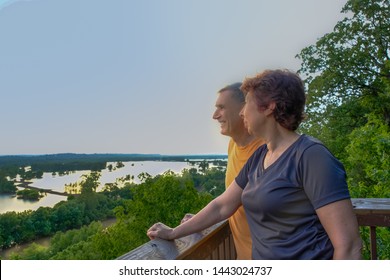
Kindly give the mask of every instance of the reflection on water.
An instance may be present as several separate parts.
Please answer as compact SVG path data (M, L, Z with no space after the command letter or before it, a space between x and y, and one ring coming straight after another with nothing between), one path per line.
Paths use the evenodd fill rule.
M139 183L138 175L143 172L146 172L153 176L160 174L168 170L179 173L185 168L192 168L187 162L136 161L138 162L124 162L124 167L109 172L107 169L102 171L100 179L101 184L98 190L99 192L106 183L111 183L115 182L117 178L123 177L127 175L134 176L134 182ZM48 194L38 201L34 202L23 200L7 195L0 195L0 213L4 213L8 211L16 211L35 210L42 206L47 206L52 207L58 202L68 199L64 196ZM45 173L41 179L36 179L32 180L32 186L46 189L50 189L62 192L65 192L65 184L80 182L83 174L89 174L90 171L77 171L68 175L60 176L56 175L54 176L50 173ZM113 166L117 165L113 162Z
M18 199L14 196L4 195L0 195L0 213L4 213L8 211L12 211L21 212L27 210L35 210L42 206L43 207L51 207L55 205L55 204L68 198L64 196L48 194L42 198L38 201L30 201L26 200Z

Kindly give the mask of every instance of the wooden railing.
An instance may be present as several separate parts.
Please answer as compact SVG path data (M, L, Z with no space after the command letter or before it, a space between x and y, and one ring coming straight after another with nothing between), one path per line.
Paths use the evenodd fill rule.
M371 259L375 260L378 259L377 252L377 246L376 227L390 227L390 198L365 198L363 199L352 199L353 206L357 217L359 226L368 226L370 229L370 245Z
M228 222L224 221L200 233L193 234L189 236L172 241L159 240L152 240L141 246L118 258L122 260L135 259L139 260L154 259L175 259L180 260L184 259L201 260L230 260L236 259L236 254L232 237ZM376 227L390 227L390 199L386 198L365 198L363 199L352 199L353 206L358 220L359 226L366 226L370 227L370 241L371 259L377 259L377 248Z
M199 233L194 234L172 241L167 241L159 239L152 240L120 257L117 259L124 260L132 259L137 260L154 260L163 259L167 260L180 259L216 259L220 260L225 259L235 259L236 257L235 249L229 225L227 221L224 221L209 228Z

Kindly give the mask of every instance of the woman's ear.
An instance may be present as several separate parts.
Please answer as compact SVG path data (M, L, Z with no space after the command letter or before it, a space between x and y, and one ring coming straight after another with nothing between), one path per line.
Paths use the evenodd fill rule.
M267 107L267 110L266 108L265 112L267 116L273 114L273 112L276 107L276 103L275 102L271 102Z

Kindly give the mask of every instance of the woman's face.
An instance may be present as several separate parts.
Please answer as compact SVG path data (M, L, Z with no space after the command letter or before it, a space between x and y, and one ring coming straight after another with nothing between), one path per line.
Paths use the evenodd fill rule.
M243 117L245 126L250 134L252 135L261 137L262 135L261 131L262 131L266 117L264 113L264 111L260 111L255 99L256 98L252 95L254 94L250 92L246 95L245 102L246 102L244 107L239 114Z

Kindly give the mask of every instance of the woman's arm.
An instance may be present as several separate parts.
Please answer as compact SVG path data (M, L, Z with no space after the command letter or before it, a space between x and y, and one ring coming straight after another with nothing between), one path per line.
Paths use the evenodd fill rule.
M170 240L182 237L205 229L231 216L238 208L241 204L241 198L242 190L234 180L226 191L212 201L193 217L175 228L171 228L161 223L155 224L146 232L150 239L159 238Z
M353 208L350 199L344 199L324 206L316 210L316 211L321 223L324 227L334 247L334 252L333 259L361 259L361 255L362 243L360 237L358 225L356 217L353 211Z

